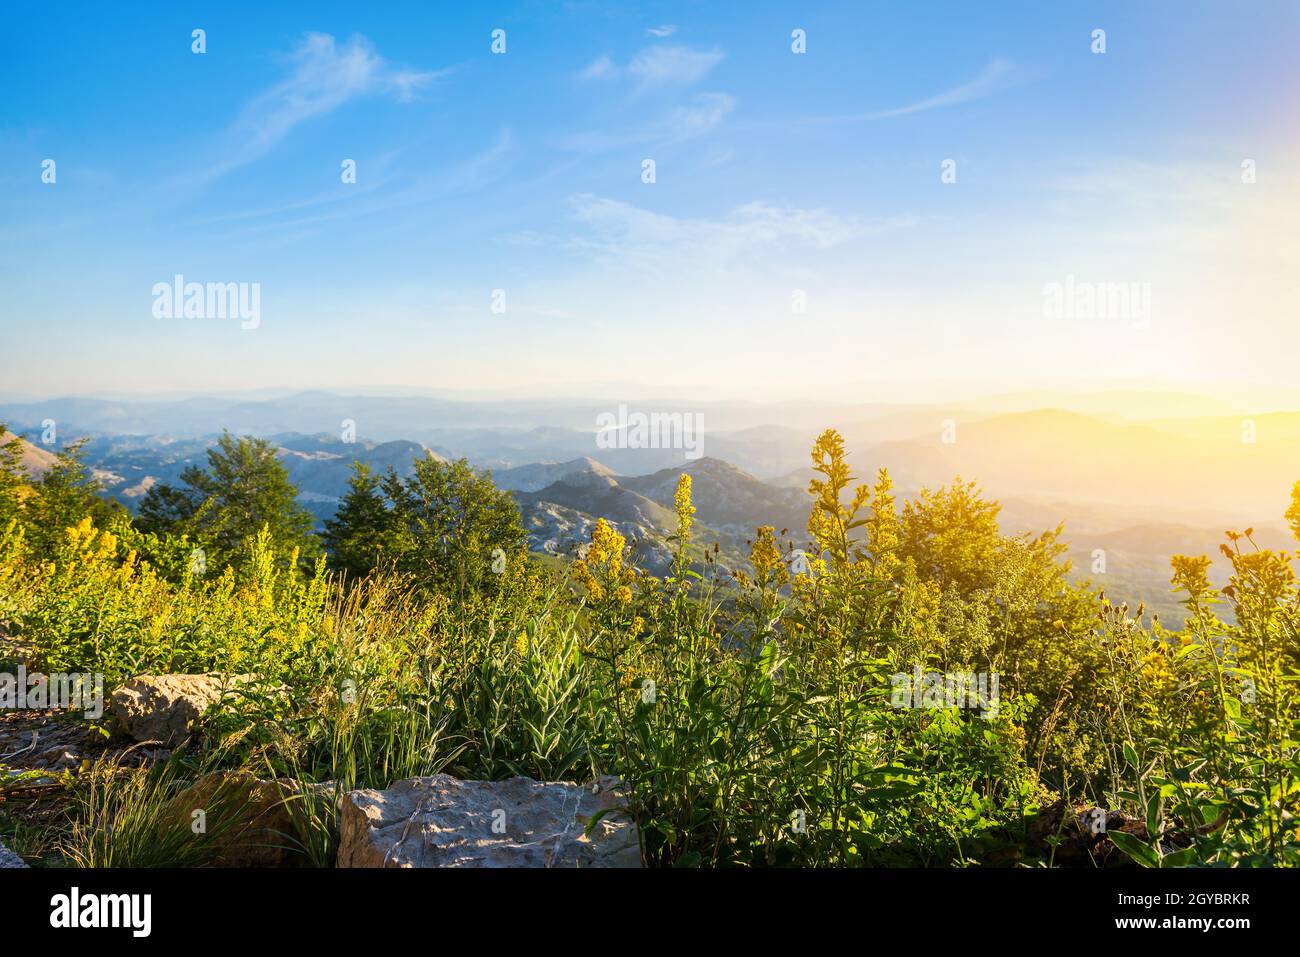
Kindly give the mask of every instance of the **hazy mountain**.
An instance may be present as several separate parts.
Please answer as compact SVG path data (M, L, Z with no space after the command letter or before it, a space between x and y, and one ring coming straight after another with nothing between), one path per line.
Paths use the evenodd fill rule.
M143 435L158 433L193 438L223 429L252 434L337 432L345 419L355 423L358 432L381 440L400 438L426 440L428 430L506 430L557 429L586 434L590 441L598 414L615 411L624 400L617 396L581 398L462 401L425 396L351 395L320 391L281 395L239 398L207 396L172 400L148 399L59 398L30 402L0 402L0 419L15 427L32 428L47 418L56 420L64 434L106 432ZM689 401L661 398L625 402L632 410L688 412L701 415L709 433L737 431L766 425L809 433L842 420L862 419L895 411L897 407L878 403L849 405L824 402L760 403L733 401Z
M0 417L26 438L25 461L37 473L53 459L51 451L33 443L46 417L56 420L62 440L89 434L85 458L113 495L132 507L154 482L175 482L188 465L201 465L220 428L260 435L275 443L305 506L323 520L346 492L353 459L406 474L417 456L465 457L517 496L533 548L563 555L587 540L596 517L607 517L642 550L641 561L658 568L668 556L661 542L674 528L673 495L680 472L691 472L702 539L719 540L729 560L738 560L756 525L771 524L802 544L808 509L809 449L824 427L842 431L858 482L874 482L878 468L889 468L899 500L963 476L1001 502L1004 531L1039 531L1063 523L1077 574L1176 616L1179 609L1168 587L1168 558L1174 552L1216 554L1223 530L1253 526L1280 548L1288 543L1279 522L1300 471L1300 412L1242 412L1226 403L1200 396L1113 390L1087 394L1019 393L947 404L712 403L632 402L632 408L701 412L704 416L703 457L687 458L683 448L600 448L595 417L615 406L596 399L463 401L420 396L350 396L327 393L148 401L74 398L0 405ZM366 439L347 444L336 436L353 427ZM1106 554L1106 572L1093 572L1098 549ZM1223 561L1212 572L1222 582Z
M590 539L592 529L598 519L605 518L629 541L638 562L652 571L661 572L669 560L669 552L662 542L675 525L674 513L648 498L624 487L604 468L572 471L559 480L535 492L515 491L528 535L530 549L557 555L574 555Z
M1109 389L1090 392L1042 390L1017 392L965 400L951 404L954 410L982 413L986 415L1034 411L1047 408L1063 409L1105 419L1123 419L1178 418L1232 414L1240 411L1236 404L1196 393L1131 389Z
M299 489L299 501L320 520L332 515L341 497L346 493L354 459L363 462L382 475L390 466L403 476L410 474L415 458L428 455L443 461L443 456L419 443L407 441L376 442L364 440L348 443L333 435L304 435L292 433L270 437L294 485ZM207 450L216 443L217 435L180 439L167 436L96 436L85 443L85 458L108 493L134 510L143 494L156 483L179 484L181 474L191 466L207 467Z
M585 456L565 462L544 462L493 471L493 480L497 487L510 491L535 492L579 474L588 472L602 476L613 476L613 471L594 459Z
M1257 440L1271 441L1300 439L1300 412L1273 412L1259 414L1161 419L1153 420L1147 423L1153 428L1185 437L1213 441L1240 442L1253 429Z
M666 469L642 477L619 477L620 485L672 510L679 477L684 471L692 476L692 496L697 509L696 520L713 528L735 535L751 537L758 524L772 524L778 532L784 528L802 536L808 515L808 497L803 491L771 485L720 459L707 457L692 462L679 469Z
M662 505L621 485L613 475L588 471L574 473L534 493L519 492L515 494L516 499L528 507L541 501L616 521L622 525L633 526L643 534L658 534L672 528L675 520L673 513Z
M341 499L346 493L356 460L368 465L375 474L383 475L391 468L404 477L411 474L416 460L428 456L440 461L447 461L444 457L419 443L403 441L377 443L361 441L346 443L329 436L307 437L294 436L288 440L292 444L279 443L278 456L288 472L290 480L299 490L300 501L319 519L330 517Z
M1222 401L1189 395L1113 390L1084 394L1022 393L944 404L874 404L693 402L631 403L632 408L693 411L704 416L703 452L776 486L806 488L809 450L816 435L829 425L841 429L858 475L869 482L886 465L902 491L948 483L957 474L976 480L993 496L1053 497L1070 502L1149 508L1160 521L1259 523L1277 518L1300 471L1300 412L1260 412L1246 419ZM353 396L317 392L254 398L202 397L166 402L74 398L0 405L0 419L33 438L45 417L57 420L61 437L87 434L119 447L124 433L143 433L150 457L185 459L184 449L223 428L265 436L336 434L347 425L374 442L411 441L447 458L462 457L502 475L520 467L591 459L622 476L693 467L683 448L601 448L595 428L596 416L616 406L597 399L460 401L422 396ZM138 489L148 476L168 478L122 456L101 456L122 487ZM540 468L533 478L503 479L524 491L539 491L552 476ZM1059 400L1061 408L1026 408L1034 403Z
M1145 425L1111 423L1079 414L1052 409L954 423L955 430L945 437L942 429L907 441L882 443L855 454L854 464L864 475L886 465L901 487L945 484L957 475L976 480L993 496L1050 496L1069 501L1154 508L1163 515L1196 522L1229 520L1249 524L1277 520L1285 509L1291 487L1300 476L1300 443L1284 432L1257 431L1252 441L1244 441L1239 421L1235 432L1210 438L1182 436Z

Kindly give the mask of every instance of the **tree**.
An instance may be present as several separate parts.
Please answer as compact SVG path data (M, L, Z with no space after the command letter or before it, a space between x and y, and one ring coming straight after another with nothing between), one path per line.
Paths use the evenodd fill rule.
M22 463L23 452L22 441L18 436L14 435L0 445L0 534L7 527L10 521L18 516L23 502L31 493L23 472ZM0 438L8 434L6 426L0 422Z
M36 554L47 553L64 541L66 529L76 526L83 518L90 517L98 527L105 527L115 516L125 515L125 509L120 503L100 496L101 484L82 459L82 449L85 443L83 439L71 443L58 453L54 462L33 486L35 492L24 507L24 524L27 530L27 539Z
M194 487L180 488L160 483L153 485L141 499L135 524L142 532L160 535L179 533L182 526L192 518L202 503L202 496ZM190 469L182 474L182 480L187 479Z
M180 476L184 489L160 483L149 490L140 505L140 528L155 533L187 534L207 552L208 566L219 568L226 564L238 564L247 543L265 527L279 548L297 548L301 559L309 560L319 552L319 544L313 533L314 520L310 513L296 502L297 493L271 442L250 436L236 437L225 431L215 446L207 451L207 470L192 466Z
M1003 541L998 524L999 503L983 499L974 482L964 482L958 477L952 485L938 490L922 489L918 498L905 504L902 517L902 557L913 561L920 578L956 587L965 595L982 588L990 588L996 583L1000 564L998 560Z
M373 571L381 562L385 549L385 540L391 536L393 517L381 491L381 481L364 462L354 461L348 491L335 515L324 523L323 541L328 553L331 566L349 577L362 577Z
M402 480L391 467L383 482L383 490L392 506L392 532L388 543L397 569L414 575L423 585L452 595L472 591L494 592L499 574L525 548L526 538L518 507L510 493L496 488L489 473L473 470L464 458L448 464L429 455L415 463L412 476Z

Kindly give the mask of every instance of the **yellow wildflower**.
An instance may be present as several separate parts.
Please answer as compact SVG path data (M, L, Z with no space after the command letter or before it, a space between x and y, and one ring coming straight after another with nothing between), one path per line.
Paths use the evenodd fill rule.
M1173 676L1169 669L1167 659L1159 650L1147 653L1142 659L1141 664L1143 675L1158 689L1166 688L1173 683Z
M764 588L770 584L779 586L789 583L789 573L775 540L773 526L762 526L757 529L757 534L750 551L750 558L759 587Z
M1171 558L1173 573L1171 584L1187 592L1191 599L1198 600L1212 590L1208 575L1212 560L1205 556L1193 556L1176 555Z
M694 516L696 509L692 502L692 477L687 473L682 473L679 478L674 498L674 502L677 519L677 533L681 542L685 542L694 523Z

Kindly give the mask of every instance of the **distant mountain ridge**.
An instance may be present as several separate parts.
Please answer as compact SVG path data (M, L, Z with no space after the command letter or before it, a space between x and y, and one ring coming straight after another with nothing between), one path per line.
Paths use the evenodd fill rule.
M1064 501L1147 508L1161 521L1254 523L1274 518L1300 474L1300 411L1261 411L1240 417L1229 403L1203 397L1119 389L1085 394L1020 393L941 405L717 402L642 404L646 408L679 409L692 406L704 416L704 455L727 463L770 485L806 489L809 448L825 426L840 429L860 480L871 481L879 467L888 467L901 490L946 484L957 474L978 481L990 495L1053 497ZM348 420L373 442L410 441L447 458L466 456L475 466L491 468L513 491L536 492L589 459L623 477L694 468L680 448L599 448L594 428L597 415L611 404L592 399L469 402L423 397L354 396L317 392L263 399L193 398L169 403L68 398L36 403L0 404L0 419L30 438L47 417L58 421L60 436L88 435L111 444L152 443L155 453L167 456L159 437L170 434L172 448L184 448L225 427L282 441L286 434L319 435ZM136 489L148 470L116 473ZM1148 420L1135 413L1145 403L1152 412ZM1034 401L1057 401L1058 406L1033 407Z
M34 442L46 417L54 418L62 441L89 433L85 457L111 493L132 508L155 482L175 482L187 465L202 464L221 424L274 442L304 505L323 521L345 493L353 459L406 473L417 456L466 457L476 468L488 468L519 503L533 549L567 555L587 541L598 516L613 521L654 569L667 562L664 540L674 528L673 496L680 473L692 474L700 538L721 543L727 562L740 562L756 525L769 523L803 545L808 507L809 449L824 427L839 428L857 482L873 482L879 468L889 468L900 501L963 476L1004 504L1001 520L1006 531L1041 530L1063 522L1076 572L1116 591L1127 587L1175 615L1179 609L1168 585L1168 559L1173 552L1215 552L1223 530L1252 526L1287 543L1279 522L1300 471L1300 411L1261 411L1250 415L1214 400L1119 391L1093 395L1071 407L1032 407L1036 396L1019 394L952 404L865 404L837 407L807 402L782 411L752 403L700 403L706 416L703 457L690 459L678 448L598 448L593 424L602 404L594 400L473 404L426 398L357 397L317 392L257 401L207 398L148 403L77 399L0 407L0 418L25 438L24 459L37 474L54 460L52 451ZM350 420L367 438L351 444L324 429ZM138 426L185 420L187 429L132 435ZM1097 549L1107 552L1107 579L1091 572ZM1130 411L1148 401L1153 417L1144 420ZM194 436L195 423L213 422L215 430Z
M736 534L752 536L755 523L772 525L779 531L784 528L801 533L807 521L808 500L803 490L773 486L718 458L703 457L680 468L665 469L645 476L620 478L619 482L625 488L639 493L671 510L679 477L683 472L691 475L698 520L712 527Z
M611 476L614 472L593 458L585 456L563 462L542 462L493 471L493 480L498 487L513 492L537 492L557 482L561 482L568 478L588 473Z

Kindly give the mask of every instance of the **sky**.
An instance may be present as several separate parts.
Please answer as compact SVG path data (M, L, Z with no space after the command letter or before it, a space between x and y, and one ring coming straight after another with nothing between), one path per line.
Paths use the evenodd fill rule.
M244 3L21 6L6 11L0 35L0 394L11 396L339 388L557 395L626 392L877 401L934 393L1139 383L1231 389L1293 385L1300 346L1300 6L1293 2L1003 3L334 3ZM164 314L157 288L184 282L242 284L259 295L256 321Z

